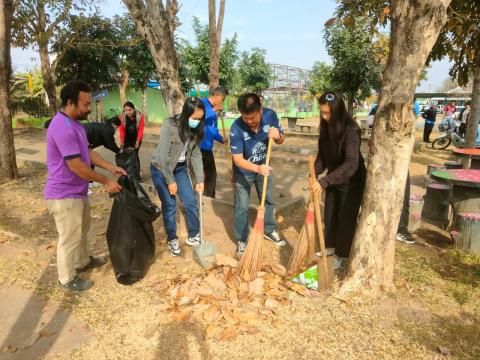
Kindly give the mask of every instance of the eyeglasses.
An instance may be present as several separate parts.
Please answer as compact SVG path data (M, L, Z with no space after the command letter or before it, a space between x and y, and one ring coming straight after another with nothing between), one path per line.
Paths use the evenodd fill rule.
M325 99L329 102L331 102L335 100L335 95L331 93L329 93L325 95Z

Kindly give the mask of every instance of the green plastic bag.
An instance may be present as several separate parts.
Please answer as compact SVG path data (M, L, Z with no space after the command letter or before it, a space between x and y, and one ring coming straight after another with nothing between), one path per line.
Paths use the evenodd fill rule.
M317 266L315 265L302 272L291 279L294 282L304 286L309 289L314 290L318 290L318 277Z

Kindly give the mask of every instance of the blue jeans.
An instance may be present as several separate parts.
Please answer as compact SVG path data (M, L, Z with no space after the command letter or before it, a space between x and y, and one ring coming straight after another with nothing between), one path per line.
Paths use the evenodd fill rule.
M199 224L197 203L192 185L185 165L181 165L176 167L174 171L175 180L177 184L178 194L185 210L186 220L188 231L188 236L193 237L199 234ZM152 179L159 196L162 203L162 209L164 224L167 234L167 240L169 241L177 238L176 229L177 231L176 218L176 196L170 195L167 184L162 172L151 165L151 171Z
M257 174L244 174L237 171L234 175L235 181L235 189L234 212L235 219L234 228L234 235L237 241L247 242L249 234L248 211L250 199L250 193L251 187L254 183L256 189L258 198L261 199L263 182L264 177ZM272 177L269 175L267 182L267 189L265 205L265 210L264 225L265 233L269 234L276 229L276 223L274 217L274 210L275 206L272 191L273 187L272 182Z

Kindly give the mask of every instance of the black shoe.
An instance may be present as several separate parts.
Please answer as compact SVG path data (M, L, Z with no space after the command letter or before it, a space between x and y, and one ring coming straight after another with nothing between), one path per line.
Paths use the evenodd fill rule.
M410 233L406 232L401 232L397 233L397 240L403 242L407 244L414 244L415 242L415 240Z
M103 266L104 265L107 263L107 259L106 258L102 256L98 256L96 257L90 256L90 262L84 267L80 269L76 269L78 273L86 272L86 271Z
M87 279L83 279L77 276L74 279L69 282L65 284L61 284L59 281L59 286L65 289L75 292L81 292L85 291L89 289L94 285L93 281Z
M281 238L277 231L274 231L269 234L265 233L264 236L264 238L271 241L278 246L282 247L287 245L286 241Z

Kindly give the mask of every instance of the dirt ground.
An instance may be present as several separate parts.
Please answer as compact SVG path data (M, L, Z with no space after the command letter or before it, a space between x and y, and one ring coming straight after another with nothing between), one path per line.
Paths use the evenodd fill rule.
M95 283L94 289L79 295L68 294L56 287L55 246L57 236L53 220L42 198L46 171L27 167L20 169L21 179L0 184L0 298L0 314L2 326L0 333L0 359L285 359L477 359L480 352L480 259L456 251L446 233L426 224L415 234L417 245L397 244L395 271L396 291L374 300L355 299L348 303L338 300L330 292L313 295L279 287L281 300L265 314L266 299L258 307L257 319L250 319L247 328L233 320L232 326L225 325L227 317L223 307L235 314L235 307L227 300L220 302L222 317L207 320L173 311L169 307L172 296L169 286L176 282L182 286L205 276L187 251L181 258L171 259L166 252L165 237L161 218L155 222L157 245L156 260L144 280L132 286L123 286L116 283L111 264L87 274ZM112 202L100 188L95 188L91 198L93 223L90 235L96 240L96 253L107 254L105 232ZM441 163L451 158L449 153L422 149L413 155L410 170L413 194L424 195L426 164ZM279 226L289 240L297 237L303 221L304 211L298 209L289 216L279 218ZM273 275L265 274L265 285L277 281ZM221 334L214 335L217 326Z

